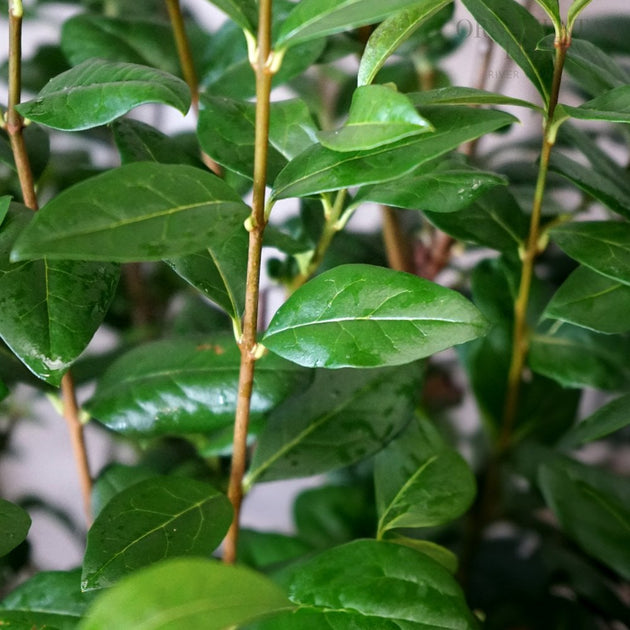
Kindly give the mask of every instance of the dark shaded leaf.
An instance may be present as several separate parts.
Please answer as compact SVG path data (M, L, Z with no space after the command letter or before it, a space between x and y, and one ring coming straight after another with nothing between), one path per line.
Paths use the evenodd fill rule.
M416 106L439 105L495 105L518 106L538 110L542 108L531 102L476 88L455 86L451 86L418 92L414 92L407 95Z
M27 512L17 505L0 498L0 557L4 556L25 540L31 524L31 520Z
M140 568L164 559L176 556L209 556L219 544L227 532L232 520L232 507L226 496L207 484L186 477L157 477L139 482L127 488L112 498L104 507L89 530L81 580L81 590L99 589L110 586L126 575Z
M147 467L139 466L131 466L113 463L107 466L98 476L93 485L91 499L91 505L93 517L97 517L105 505L114 497L127 488L139 482L149 478L157 476L156 472Z
M574 118L585 120L600 120L612 122L617 122L630 123L630 86L625 85L616 87L577 107L562 105L565 111Z

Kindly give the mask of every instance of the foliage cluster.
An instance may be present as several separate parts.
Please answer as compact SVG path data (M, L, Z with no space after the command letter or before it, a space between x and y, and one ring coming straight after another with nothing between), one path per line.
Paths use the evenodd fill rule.
M536 102L516 99L484 85L453 86L439 64L462 43L451 0L209 0L229 18L216 32L206 32L178 0L60 0L77 10L62 25L59 41L22 60L20 30L51 10L50 0L8 1L6 76L8 91L0 148L0 384L5 449L18 422L10 394L19 383L58 398L74 447L88 518L84 563L78 570L37 572L15 588L29 565L29 503L0 500L0 556L6 598L0 603L0 625L18 629L250 629L593 628L630 626L630 486L612 457L598 466L583 464L584 449L598 441L613 455L627 444L630 419L630 187L627 168L630 113L630 16L581 19L590 0L575 0L562 12L557 0L461 0L492 40L505 54L537 91ZM295 500L295 535L246 530L238 525L242 498L257 483L319 474L327 480ZM138 463L91 471L82 433L88 418L111 437L135 445ZM146 103L197 113L196 132L170 134L126 114ZM268 324L260 317L262 250L269 249L268 272L288 296ZM510 112L532 112L543 128L522 140L507 136L486 151L479 139L508 131L519 119ZM478 412L479 431L466 436L457 421L464 373ZM347 224L368 202L382 206L383 227L373 234L355 233ZM101 325L116 333L116 347L100 355L83 352ZM584 391L607 393L591 415L578 417ZM276 201L294 199L300 210L283 222L273 218ZM76 386L94 383L90 399L77 401ZM223 541L223 562L210 558ZM270 98L278 85L291 97ZM431 356L455 346L441 361ZM107 152L110 168L94 151Z

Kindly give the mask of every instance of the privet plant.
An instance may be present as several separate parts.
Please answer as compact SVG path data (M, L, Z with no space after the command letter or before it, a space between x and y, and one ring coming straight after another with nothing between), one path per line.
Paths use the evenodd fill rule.
M87 518L84 562L78 570L37 572L29 563L29 510L46 506L0 500L0 548L4 586L0 625L6 628L339 630L441 628L618 628L630 625L630 487L619 466L630 420L630 184L626 167L630 113L630 15L588 19L587 1L461 0L488 37L488 53L468 86L452 85L439 64L471 32L456 25L450 0L209 0L229 18L213 33L203 30L180 0L61 0L76 9L62 26L60 40L23 59L20 33L51 4L8 0L5 73L8 89L0 147L0 323L4 453L20 415L10 391L23 383L58 400L73 444ZM258 483L321 474L322 484L299 495L294 505L295 535L242 529L238 521L243 498ZM115 440L134 445L138 461L92 470L82 432L88 419ZM196 133L170 134L126 114L146 102L196 113ZM535 102L518 100L486 85L492 53L538 92ZM370 202L382 206L382 229L373 234L354 232L347 222ZM264 265L287 299L269 319L261 285L262 253L269 248ZM116 334L116 344L100 354L82 352L101 324ZM473 397L480 426L474 436L461 430L461 401ZM536 123L527 135L496 137L519 123L506 109ZM607 446L597 466L583 463L594 441ZM274 206L292 198L297 211L281 220Z

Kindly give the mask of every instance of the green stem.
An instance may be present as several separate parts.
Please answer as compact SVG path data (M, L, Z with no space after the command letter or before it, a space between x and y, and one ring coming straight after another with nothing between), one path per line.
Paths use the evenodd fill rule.
M551 151L555 143L556 129L554 122L554 114L558 101L566 53L570 43L570 37L564 33L556 42L556 55L551 95L547 109L539 168L532 209L528 239L522 257L522 268L520 285L514 308L514 319L512 355L508 376L507 388L502 427L498 442L499 453L505 451L510 445L517 414L523 369L529 348L529 337L527 325L527 314L535 261L540 252L540 227L543 201L545 192Z
M232 464L228 490L228 496L233 506L234 516L232 524L224 542L224 562L233 564L236 560L241 506L243 497L243 482L247 461L247 440L255 364L258 354L257 338L261 261L264 230L266 225L265 206L265 191L267 179L270 97L273 74L276 69L271 48L271 20L272 0L259 0L259 21L256 62L254 68L256 76L256 118L253 195L252 210L249 222L249 244L245 309L243 321L243 334L240 341L241 359L234 431Z
M34 211L38 210L38 202L31 168L23 137L24 121L15 108L20 103L21 93L21 40L23 9L21 0L11 0L9 4L9 82L8 109L6 117L6 129L9 136L23 198L25 205ZM91 524L91 489L92 485L82 423L80 421L75 389L71 373L67 372L64 376L61 383L63 402L63 415L68 426L81 487L87 522Z

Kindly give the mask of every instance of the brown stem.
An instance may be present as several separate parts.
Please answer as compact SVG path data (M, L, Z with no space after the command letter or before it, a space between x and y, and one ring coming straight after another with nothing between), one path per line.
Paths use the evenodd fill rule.
M228 495L234 510L234 518L225 540L223 559L227 564L236 562L241 507L243 496L243 482L247 461L247 440L255 363L257 356L257 337L261 260L263 236L266 224L265 207L265 192L267 177L267 168L271 87L273 74L271 43L271 18L272 0L260 0L257 57L254 69L256 74L256 120L254 177L252 211L249 223L249 244L245 311L243 321L243 334L240 341L241 359L234 433L232 464L228 490Z
M29 159L25 147L23 135L24 121L15 108L19 104L21 95L21 42L22 20L22 3L16 0L11 0L9 7L9 85L8 106L6 127L9 137L25 205L34 211L39 208ZM63 414L67 422L80 481L88 525L91 521L90 497L92 484L89 469L87 453L83 432L83 426L79 419L79 412L72 375L68 371L62 379L61 386L63 401Z
M389 267L394 270L415 273L415 267L412 255L411 246L401 227L399 214L395 209L388 206L381 206L383 227L383 236L388 263Z

